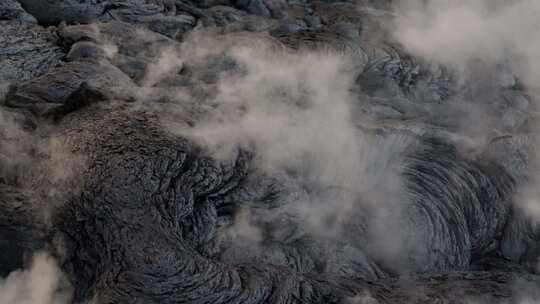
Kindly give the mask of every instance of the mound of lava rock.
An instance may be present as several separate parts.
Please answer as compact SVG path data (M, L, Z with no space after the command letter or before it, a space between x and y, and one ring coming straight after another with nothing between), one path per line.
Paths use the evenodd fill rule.
M0 276L25 267L33 253L45 250L54 255L74 292L72 303L232 303L518 303L527 299L539 300L540 278L537 274L540 251L540 228L514 204L518 187L529 182L534 142L534 106L526 88L500 68L459 82L451 69L431 64L409 53L386 33L384 25L394 17L391 1L185 0L1 0L0 9ZM319 208L321 199L331 213L342 197L339 190L329 190L315 178L307 178L302 167L264 170L259 163L260 149L241 144L223 157L191 136L189 130L225 108L215 102L228 80L242 79L247 69L229 52L240 45L284 57L313 53L349 58L348 73L354 76L347 91L352 97L349 116L355 134L376 151L365 160L371 167L363 175L379 182L360 192L338 223L338 232L314 231L297 210ZM458 118L464 117L463 106L472 100L490 110L482 145L469 145ZM398 175L402 188L396 199L399 208L388 203L384 213L369 201L374 197L386 198L392 181L376 174L387 169L377 160L385 147L396 153L389 162L400 168ZM298 109L310 108L309 91L307 101L289 99ZM328 166L337 166L348 159L336 153ZM276 93L275 98L287 104L289 95ZM332 137L319 146L333 145ZM180 132L170 131L170 120ZM320 221L336 220L322 215ZM239 107L238 115L250 109Z

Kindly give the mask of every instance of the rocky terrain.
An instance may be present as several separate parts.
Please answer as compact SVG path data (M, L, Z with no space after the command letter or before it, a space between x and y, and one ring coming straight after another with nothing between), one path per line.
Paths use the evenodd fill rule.
M440 1L338 0L0 0L0 278L0 304L31 303L435 303L540 303L540 212L537 143L537 84L540 79L537 36L539 5L534 1L480 1L476 4Z

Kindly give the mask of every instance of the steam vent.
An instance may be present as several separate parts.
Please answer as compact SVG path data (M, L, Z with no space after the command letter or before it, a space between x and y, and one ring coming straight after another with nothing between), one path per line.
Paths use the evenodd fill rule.
M0 304L521 304L540 304L540 0L0 0Z

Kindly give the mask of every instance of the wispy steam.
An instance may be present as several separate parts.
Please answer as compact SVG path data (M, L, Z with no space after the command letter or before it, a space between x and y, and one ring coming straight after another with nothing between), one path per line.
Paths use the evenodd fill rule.
M350 304L378 304L379 302L368 293L370 292L365 292L362 294L360 294L354 297L348 298L345 303Z
M536 87L540 78L540 61L537 54L540 50L540 41L536 39L540 26L538 15L540 11L540 2L533 0L495 1L471 1L459 0L455 1L439 0L424 1L416 0L398 1L396 10L400 13L396 18L395 31L395 37L408 49L414 54L424 58L461 68L475 60L480 60L491 62L503 62L510 61L514 73L530 86Z
M145 87L149 87L153 86L164 77L174 72L177 72L182 66L183 62L173 48L162 49L159 56L156 61L149 64L146 69L146 73L141 81L141 86Z
M388 233L388 228L398 232L397 224L391 227L390 221L398 220L403 193L400 173L403 155L412 142L410 137L399 135L376 136L358 128L352 109L353 103L361 102L352 90L356 74L348 56L327 52L302 51L296 53L272 49L271 37L259 44L241 43L231 45L226 38L205 38L191 39L179 59L185 62L203 62L210 57L221 56L229 58L235 64L216 82L217 92L208 103L213 106L190 128L178 123L174 115L164 119L164 123L172 132L193 138L212 152L217 159L231 158L239 147L255 152L255 166L261 171L274 176L287 172L291 181L301 186L305 192L285 208L270 210L262 216L264 222L279 218L294 219L294 223L311 236L323 240L345 240L344 228L350 224L370 227L369 235L364 239L371 244L372 250L388 250L388 259L399 252L400 233ZM258 217L249 213L241 213L229 230L224 230L228 238L247 239L254 249L261 240L261 232L256 220L251 220L245 216ZM164 69L163 74L154 73L158 79L169 72ZM186 96L181 95L178 104L184 104ZM370 210L371 219L361 210ZM178 56L174 54L165 57Z
M55 304L70 303L71 297L71 291L63 280L63 276L54 259L45 252L35 253L29 269L12 272L8 277L0 281L0 304Z
M409 0L396 3L396 11L400 13L395 20L394 34L397 40L416 56L453 67L476 91L469 103L474 104L485 103L493 98L493 88L500 84L509 88L518 86L518 81L525 85L527 95L535 104L529 108L527 115L535 117L533 112L538 106L537 102L540 79L540 41L537 37L540 27L538 19L540 12L540 2L532 0L496 1L433 0L429 1ZM533 218L540 219L540 201L537 189L539 156L534 151L530 151L529 164L529 173L530 181L526 183L522 181L516 201L517 205L525 210ZM470 125L486 125L480 132L489 132L488 128L496 130L503 125L504 119L489 122L489 108L482 104L466 123ZM511 107L517 107L521 100L516 98ZM487 80L487 85L481 84ZM499 82L494 85L489 82Z

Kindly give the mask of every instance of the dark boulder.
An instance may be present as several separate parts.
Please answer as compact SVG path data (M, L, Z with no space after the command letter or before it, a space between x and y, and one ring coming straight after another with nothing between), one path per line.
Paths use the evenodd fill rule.
M56 25L63 21L70 23L76 22L79 23L88 23L94 21L103 14L109 1L105 0L85 0L81 1L77 0L55 0L51 1L31 0L21 0L19 1L24 9L37 19L40 24L45 25Z
M0 20L15 20L28 22L33 23L37 23L37 21L32 15L28 14L16 0L4 0L0 5Z
M92 86L98 87L110 94L116 90L122 90L127 89L133 86L132 80L108 62L88 60L80 60L64 64L57 68L53 69L44 75L22 83L13 88L6 97L6 105L16 108L26 109L37 115L41 115L53 110L57 107L64 106L72 94L77 91L84 82L92 84Z

